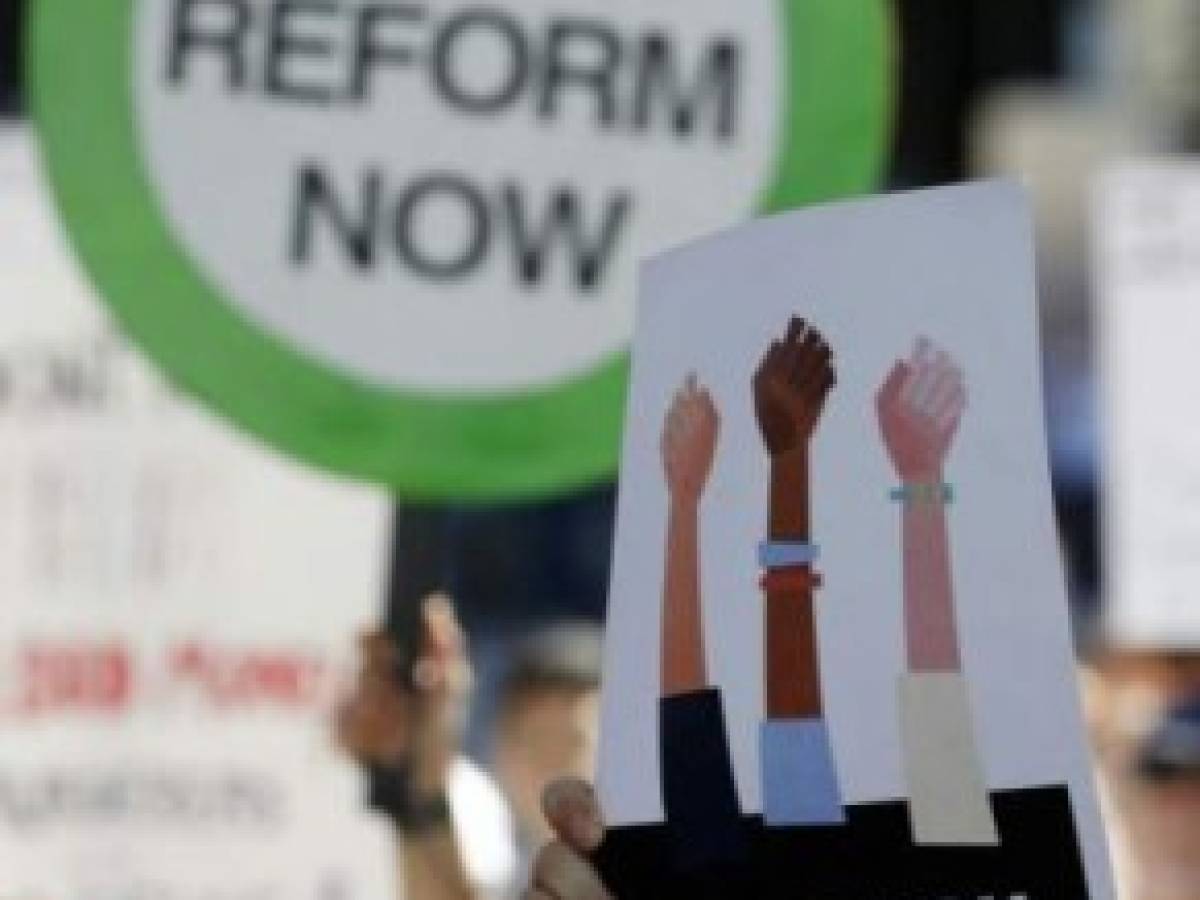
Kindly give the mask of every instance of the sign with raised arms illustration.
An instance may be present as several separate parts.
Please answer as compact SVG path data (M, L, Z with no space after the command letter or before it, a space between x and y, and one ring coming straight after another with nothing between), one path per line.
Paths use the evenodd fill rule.
M735 229L653 259L643 269L625 442L606 653L599 792L610 830L598 862L621 900L668 896L941 900L947 898L1111 900L1113 888L1079 708L1045 447L1030 219L1021 190L1007 182L990 182L814 208Z

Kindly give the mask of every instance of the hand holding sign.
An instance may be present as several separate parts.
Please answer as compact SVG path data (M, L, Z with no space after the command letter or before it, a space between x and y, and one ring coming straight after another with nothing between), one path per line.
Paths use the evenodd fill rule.
M402 773L411 781L404 788L421 796L436 796L445 792L451 764L460 751L465 706L469 701L473 677L467 657L464 637L450 601L435 595L422 603L420 654L410 671L396 672L402 658L393 640L379 631L366 634L360 640L361 667L353 689L338 708L335 729L340 745L357 759L381 773Z
M549 784L543 794L543 812L558 838L541 849L532 868L530 889L522 896L528 900L604 900L611 896L604 888L599 874L587 857L598 850L604 835L604 827L594 791L587 783L572 779L560 779Z

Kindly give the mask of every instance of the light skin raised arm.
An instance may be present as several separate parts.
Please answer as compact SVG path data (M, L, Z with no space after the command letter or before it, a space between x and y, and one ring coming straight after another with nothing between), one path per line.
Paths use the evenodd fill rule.
M694 375L689 375L683 387L676 393L665 421L661 443L662 462L670 499L668 518L663 604L661 690L664 697L702 690L708 682L704 650L703 620L700 595L699 548L699 506L712 466L719 430L719 417L711 395L699 385Z
M721 422L711 395L700 386L694 374L689 376L673 398L663 426L660 448L664 475L669 496L661 642L661 692L664 697L676 697L705 690L708 684L700 590L699 551L699 507L712 467ZM531 885L523 900L608 900L609 896L589 855L600 846L605 831L594 793L586 783L568 780L554 783L545 791L543 807L557 839L542 849L534 863Z
M953 360L925 339L919 340L910 357L895 364L877 395L877 412L884 443L898 477L909 496L903 507L902 539L906 645L909 669L914 672L958 672L962 669L955 618L949 540L943 491L945 461L967 404L963 373Z
M832 353L819 332L797 317L790 324L784 339L772 344L754 377L753 388L756 413L765 447L771 459L768 535L772 542L808 543L810 539L810 444L830 391L835 383ZM822 711L812 587L808 585L769 591L766 600L766 702L768 719L815 718Z

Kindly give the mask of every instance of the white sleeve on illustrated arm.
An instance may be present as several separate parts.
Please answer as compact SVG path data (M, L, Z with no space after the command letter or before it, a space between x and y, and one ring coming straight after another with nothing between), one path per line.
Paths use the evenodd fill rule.
M910 673L899 676L899 701L901 742L914 843L920 845L951 845L974 846L999 844L999 837L991 805L986 778L975 738L966 680L960 673Z

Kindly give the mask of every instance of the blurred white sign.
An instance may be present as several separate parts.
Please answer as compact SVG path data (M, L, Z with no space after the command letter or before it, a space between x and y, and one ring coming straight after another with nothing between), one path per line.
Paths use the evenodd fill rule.
M1109 171L1100 183L1097 195L1096 267L1103 333L1100 366L1105 381L1105 536L1110 632L1121 643L1166 647L1200 646L1200 418L1195 413L1200 363L1200 165L1176 160L1127 164Z
M395 851L386 821L363 811L361 774L333 747L328 725L330 708L345 682L355 632L375 613L384 561L388 505L376 492L339 483L275 456L174 395L119 338L73 265L37 173L26 133L0 132L0 775L0 895L59 900L251 900L375 900L395 895Z

